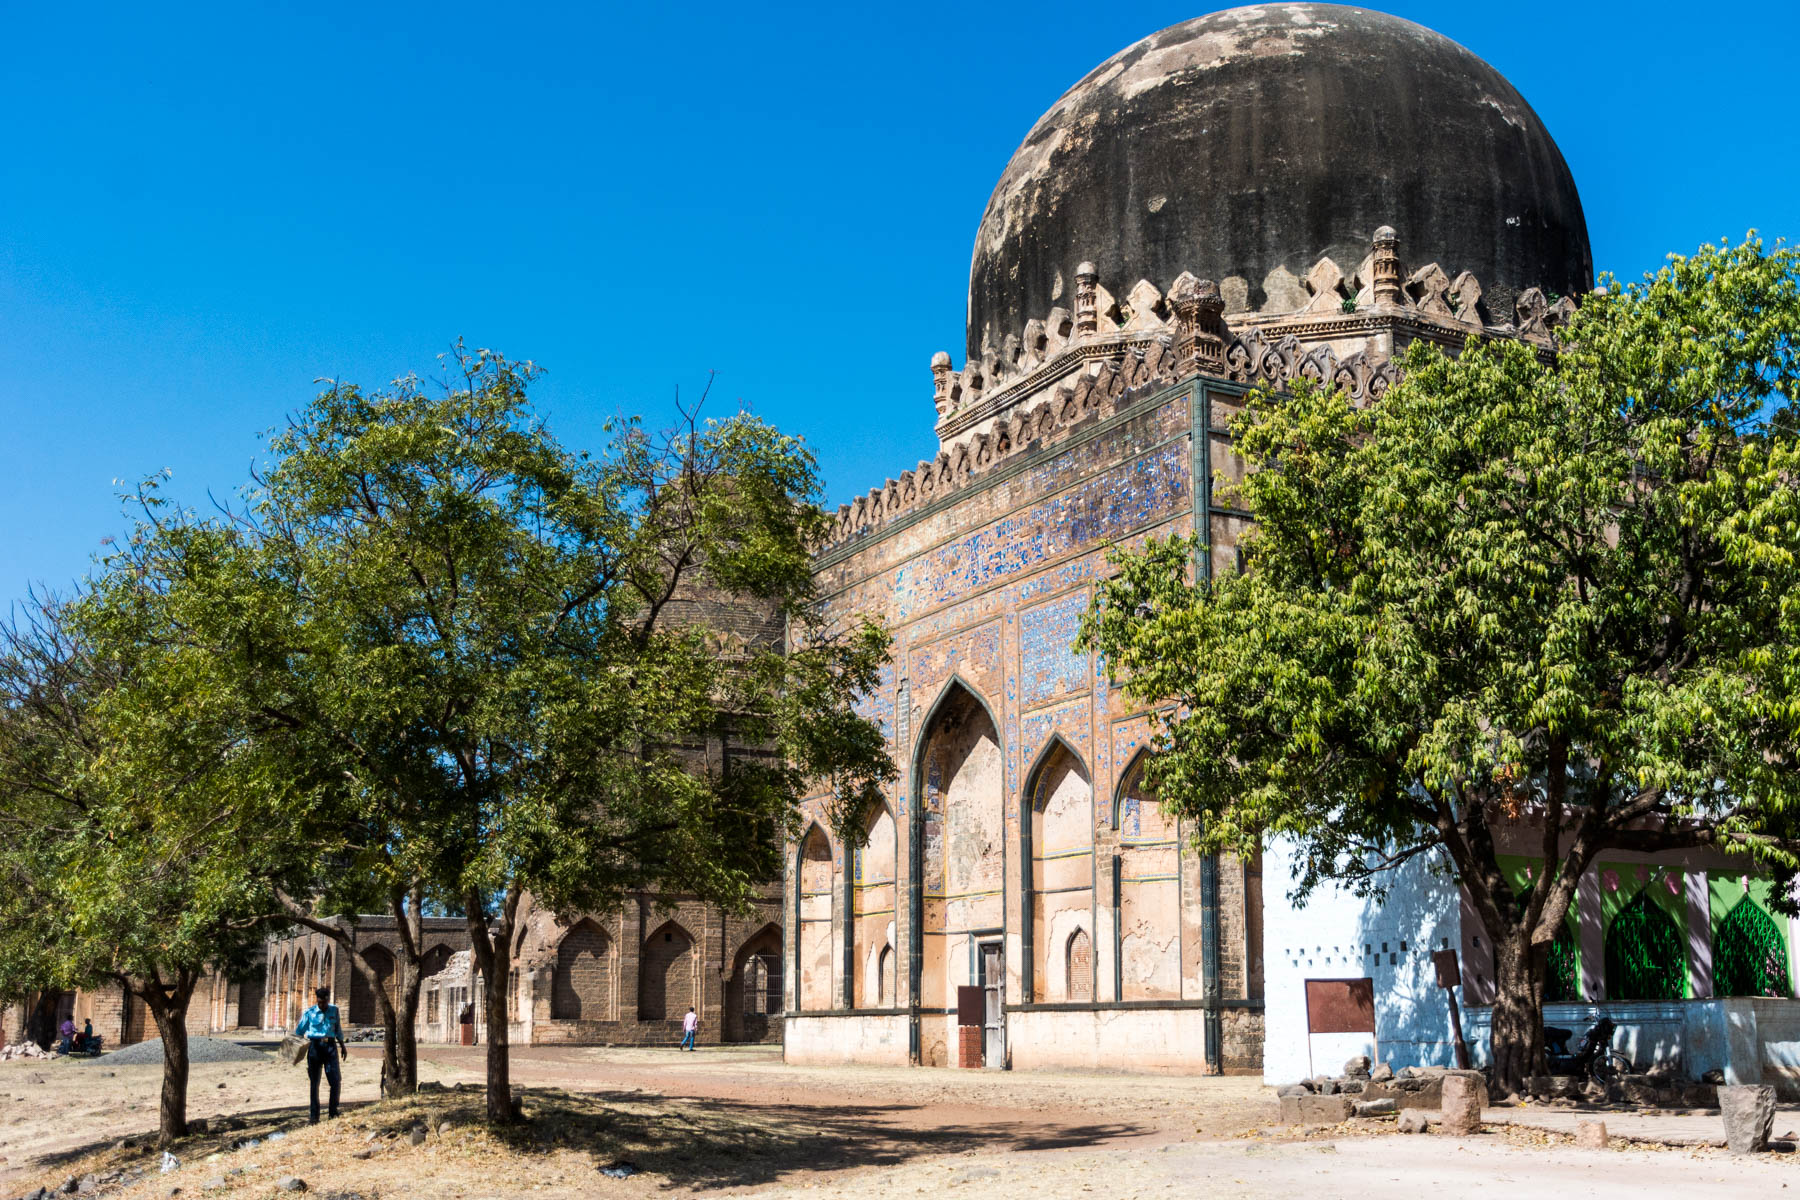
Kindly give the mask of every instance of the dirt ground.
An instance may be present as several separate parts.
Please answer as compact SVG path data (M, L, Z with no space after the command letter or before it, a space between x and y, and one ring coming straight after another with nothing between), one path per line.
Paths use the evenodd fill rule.
M405 1102L375 1103L378 1056L358 1047L346 1069L344 1118L313 1128L305 1125L305 1071L275 1062L195 1066L189 1112L242 1126L190 1138L175 1150L181 1167L164 1175L151 1148L160 1067L108 1067L107 1062L0 1063L0 1198L120 1171L143 1173L98 1186L96 1197L273 1197L279 1177L298 1177L319 1197L664 1197L703 1195L902 1197L940 1193L1135 1196L1344 1194L1403 1181L1475 1196L1596 1195L1623 1187L1704 1196L1800 1189L1800 1155L1764 1155L1747 1162L1714 1150L1575 1150L1563 1136L1513 1128L1460 1140L1392 1135L1384 1127L1299 1131L1278 1126L1272 1092L1254 1079L789 1067L765 1048L680 1051L541 1048L514 1051L514 1083L523 1089L528 1123L502 1135L481 1125L481 1050L423 1048L421 1079L446 1087ZM626 1179L599 1170L624 1162L637 1169Z

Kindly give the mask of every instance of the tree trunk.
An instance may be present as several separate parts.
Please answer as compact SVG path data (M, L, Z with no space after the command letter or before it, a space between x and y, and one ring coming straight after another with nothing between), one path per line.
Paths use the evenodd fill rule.
M487 1121L497 1125L511 1124L515 1120L511 1093L507 1002L513 949L514 923L520 893L515 885L506 891L499 921L490 929L482 896L473 893L467 898L466 909L474 960L482 975L487 1019Z
M422 888L415 887L408 892L394 891L389 899L401 949L400 964L401 975L397 1009L393 1014L393 1028L388 1031L384 1067L387 1095L409 1095L416 1092L418 1059L415 1023L422 983Z
M380 1088L384 1098L410 1095L417 1091L416 1031L413 1024L420 991L419 968L422 960L418 921L409 922L405 907L406 891L395 891L391 907L397 922L399 949L396 968L401 974L401 1002L398 1007L357 943L355 926L339 920L319 920L306 904L278 890L276 895L284 910L297 924L332 938L372 992L384 1026L383 1059Z
M163 1051L163 1074L159 1105L158 1148L165 1148L188 1134L187 1099L190 1064L186 1017L198 971L180 970L173 984L165 987L158 976L125 985L127 990L136 992L145 1003L157 1028Z
M1496 997L1492 1009L1490 1043L1495 1087L1502 1093L1524 1094L1529 1076L1547 1073L1542 1030L1542 961L1545 956L1531 945L1528 929L1512 928L1497 937L1489 931L1495 954Z
M514 1120L510 1082L510 1067L507 998L511 956L504 940L496 939L491 968L483 978L487 1005L487 1114L490 1122L504 1125Z

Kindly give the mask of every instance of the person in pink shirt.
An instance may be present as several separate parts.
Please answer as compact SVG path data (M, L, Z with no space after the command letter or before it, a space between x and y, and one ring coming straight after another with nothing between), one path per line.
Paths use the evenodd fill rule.
M684 1033L680 1049L691 1051L695 1049L695 1039L699 1021L695 1011L691 1006L684 1019L683 1024Z

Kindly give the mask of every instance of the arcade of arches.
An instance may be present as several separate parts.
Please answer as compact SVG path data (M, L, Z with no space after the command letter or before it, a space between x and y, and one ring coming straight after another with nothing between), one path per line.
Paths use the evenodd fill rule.
M772 887L754 915L740 918L695 900L643 894L630 898L621 912L561 921L527 896L521 906L519 942L508 990L509 1037L517 1044L668 1045L680 1041L682 1020L691 1006L699 1017L701 1043L779 1041L782 1027L782 939L777 891ZM484 1037L488 1014L483 1010L479 980L465 950L425 983L417 1027L424 1041L459 1038L461 1009L470 1008L475 1038Z
M1073 738L1052 733L1013 775L993 707L971 684L954 678L921 716L913 753L916 805L881 806L866 819L860 844L844 845L815 820L795 847L790 905L796 936L787 1054L795 1061L878 1061L976 1065L959 1052L958 1009L963 989L977 988L985 1022L978 1056L984 1065L1105 1065L1113 1052L1104 1027L1130 1026L1116 1048L1139 1066L1208 1070L1253 1068L1252 1037L1221 1045L1220 1025L1257 1009L1246 896L1257 897L1258 866L1227 859L1209 863L1190 850L1143 784L1141 751L1122 765L1116 786L1096 789L1095 770ZM1214 1005L1208 996L1209 969L1228 1002ZM1185 1046L1171 1046L1183 1029L1195 1034ZM1209 919L1218 954L1206 954ZM1221 1015L1210 1035L1203 1028L1212 1012Z
M515 969L508 988L508 1030L517 1044L664 1044L679 1041L681 1021L691 1005L701 1017L700 1042L780 1040L782 1025L783 961L778 888L771 886L753 916L737 917L697 901L645 894L630 898L622 912L561 922L527 896L522 905ZM379 1025L381 1016L374 992L329 936L296 931L266 944L268 995L260 1022L268 1028L291 1028L319 985L328 987L351 1026ZM424 927L421 997L414 1025L422 1041L459 1039L462 1009L471 1009L476 1036L485 1036L487 1016L469 960L467 927L461 918L427 918ZM370 915L358 920L357 940L390 996L397 995L402 968L392 918Z

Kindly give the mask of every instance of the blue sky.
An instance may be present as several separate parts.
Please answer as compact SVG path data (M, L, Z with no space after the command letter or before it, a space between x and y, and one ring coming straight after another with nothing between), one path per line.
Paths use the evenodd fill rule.
M9 46L0 99L11 132L0 175L0 603L40 581L62 588L122 524L114 483L171 468L175 494L197 502L239 486L270 428L331 376L374 384L431 363L458 335L547 367L539 398L565 442L592 446L609 414L665 415L676 387L698 389L714 368L721 405L742 402L814 445L835 504L933 452L930 354L961 349L970 244L990 189L1027 128L1066 87L1131 40L1220 5L1155 3L764 7L694 2L681 5L4 5ZM1800 127L1792 102L1794 12L1790 4L1468 4L1387 4L1469 47L1507 75L1540 113L1568 158L1584 200L1598 268L1636 276L1673 251L1749 229L1800 237Z

